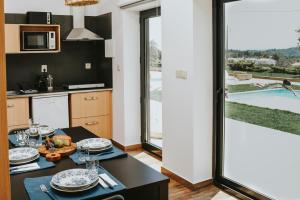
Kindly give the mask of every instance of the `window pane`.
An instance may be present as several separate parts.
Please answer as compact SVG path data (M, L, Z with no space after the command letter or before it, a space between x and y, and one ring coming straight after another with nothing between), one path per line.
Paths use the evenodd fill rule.
M150 122L149 126L150 142L151 143L161 148L162 146L162 103L161 99L162 87L162 82L161 49L162 51L161 42L161 17L154 17L149 19L149 25L148 58L149 82L149 94L150 98L149 107L149 116Z
M226 94L225 100L224 167L223 175L232 181L275 199L300 199L299 181L300 177L299 169L300 165L300 113L300 49L299 45L300 13L300 1L296 0L243 0L225 4L225 23L226 53L225 80Z

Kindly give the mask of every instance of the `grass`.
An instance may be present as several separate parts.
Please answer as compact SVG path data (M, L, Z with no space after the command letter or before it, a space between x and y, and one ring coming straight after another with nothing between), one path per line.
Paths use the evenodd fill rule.
M228 85L228 89L229 93L243 92L250 91L263 90L267 89L271 89L271 87L258 87L252 84L242 84L238 85ZM296 85L292 86L294 90L300 90L300 86ZM273 84L268 85L270 86Z
M275 109L264 108L237 103L231 102L225 102L225 116L228 118L260 126L278 130L298 135L300 135L300 115L292 112Z
M152 91L151 90L150 96L151 100L153 100L161 102L161 90L160 89L156 89Z
M274 77L291 78L300 78L300 75L296 75L284 73L280 73L264 72L253 72L247 71L247 73L252 74L254 78L265 77ZM231 68L227 67L225 68L228 73L232 73L236 71L229 69Z

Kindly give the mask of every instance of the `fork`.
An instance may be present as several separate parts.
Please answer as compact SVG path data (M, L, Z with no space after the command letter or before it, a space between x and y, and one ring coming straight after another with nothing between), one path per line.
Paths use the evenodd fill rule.
M47 194L52 200L56 200L56 199L53 194L50 193L47 188L44 184L41 184L40 187L41 191Z

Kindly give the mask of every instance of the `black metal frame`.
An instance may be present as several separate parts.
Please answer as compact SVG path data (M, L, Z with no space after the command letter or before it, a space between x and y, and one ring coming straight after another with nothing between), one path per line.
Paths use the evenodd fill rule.
M149 80L149 76L147 67L148 65L148 56L147 58L148 53L147 51L148 47L148 43L147 43L149 35L149 25L147 19L154 17L160 16L161 14L161 9L159 8L154 8L152 9L140 12L140 38L141 42L140 49L140 53L141 75L141 136L142 144L143 148L152 153L160 157L162 156L162 152L160 148L148 142L149 130L149 100L148 102L149 96L148 86Z
M224 42L225 40L224 35L225 31L224 24L224 16L225 12L224 8L224 4L230 2L237 1L239 0L213 0L213 38L214 51L213 49L214 65L213 67L214 71L214 87L213 85L214 93L214 106L213 110L214 114L214 149L213 162L214 180L215 184L223 189L228 192L239 198L246 199L270 199L270 198L258 193L257 191L254 191L227 178L223 176L223 160L224 140L223 142L224 134L224 93L225 89L224 80Z

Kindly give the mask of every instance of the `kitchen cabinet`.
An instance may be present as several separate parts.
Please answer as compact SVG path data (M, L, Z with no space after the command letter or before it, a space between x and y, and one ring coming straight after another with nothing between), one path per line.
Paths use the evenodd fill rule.
M60 25L56 25L36 24L5 24L5 53L8 54L13 54L34 53L59 53L61 50L60 28ZM38 32L53 31L57 34L55 34L56 38L56 49L52 50L42 51L22 51L21 48L21 34L23 31L34 32Z
M5 52L9 54L11 53L15 53L20 52L20 26L16 24L5 24Z
M9 130L17 128L21 128L28 127L29 119L29 98L25 97L27 98L19 98L11 99L7 99L7 114L8 128Z
M81 93L71 94L70 101L70 105L71 125L72 127L81 126L89 130L100 137L104 137L110 139L112 138L112 132L111 128L112 124L111 122L112 118L111 105L111 91L102 91L100 92L95 92Z
M75 119L72 119L72 126L74 127L81 126L92 132L97 135L106 138L111 138L111 132L110 115L105 115L107 116L91 117Z

